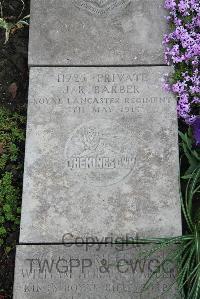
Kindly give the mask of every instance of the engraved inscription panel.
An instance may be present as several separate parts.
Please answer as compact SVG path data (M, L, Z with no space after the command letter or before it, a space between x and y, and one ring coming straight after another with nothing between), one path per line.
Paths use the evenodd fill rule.
M116 299L151 299L158 298L167 299L171 298L176 299L180 299L175 283L176 271L174 263L169 260L162 262L166 252L160 252L145 260L140 258L139 253L150 248L144 245L125 245L85 244L78 245L71 245L66 246L60 245L40 245L18 246L16 257L14 299ZM142 287L155 269L159 269L150 288L142 292ZM168 292L165 291L172 285Z
M60 242L64 233L72 233L72 241L75 237L95 236L99 238L120 235L160 236L165 235L179 235L181 231L181 221L178 186L178 156L176 102L171 94L166 94L162 89L162 76L170 69L166 67L94 67L40 68L34 67L30 73L30 82L27 131L22 213L20 242Z

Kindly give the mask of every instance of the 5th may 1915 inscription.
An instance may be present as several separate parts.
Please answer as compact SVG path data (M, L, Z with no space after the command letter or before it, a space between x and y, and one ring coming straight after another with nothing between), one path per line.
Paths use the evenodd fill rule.
M169 67L94 67L40 68L34 67L30 73L31 80L29 98L23 202L20 242L60 242L64 233L70 233L74 236L94 236L103 237L138 233L143 236L179 235L181 231L178 186L178 161L177 138L176 103L173 96L165 94L162 88L161 79L164 74L169 71Z

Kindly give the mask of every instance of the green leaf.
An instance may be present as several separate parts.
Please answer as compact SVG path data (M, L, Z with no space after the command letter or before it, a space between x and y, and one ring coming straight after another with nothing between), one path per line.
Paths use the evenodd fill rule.
M8 255L12 249L12 247L8 246L6 246L5 251Z
M20 21L19 20L17 24L21 24L24 25L29 26L29 23L25 21L21 20Z
M0 229L0 236L4 236L8 233L7 232L5 228L1 226Z
M181 176L181 179L186 179L187 180L191 178L192 178L192 174L188 174L188 175ZM190 171L189 170L189 172L190 172Z
M0 216L0 224L3 224L5 222L5 218L2 216Z
M0 27L6 30L7 26L7 22L2 18L0 18Z
M5 204L3 207L3 211L8 213L12 211L10 210L12 210L10 205L9 204Z
M178 131L179 135L184 142L187 143L187 134L183 134L180 130L179 133Z
M22 18L25 19L30 19L30 14L24 17Z

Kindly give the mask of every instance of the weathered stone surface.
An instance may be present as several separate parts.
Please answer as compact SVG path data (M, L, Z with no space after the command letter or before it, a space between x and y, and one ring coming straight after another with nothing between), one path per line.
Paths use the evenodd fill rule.
M173 263L169 260L163 263L166 253L159 253L145 260L140 257L138 254L150 247L140 245L139 247L123 245L106 245L82 244L82 246L71 245L71 247L66 247L63 245L40 245L18 246L17 251L15 273L14 299L115 299L152 299L156 298L161 299L181 299L176 290L176 283L167 293L166 291L174 282L176 275L176 271ZM142 292L142 288L152 273L152 272L158 269L157 277L148 290ZM158 265L161 265L159 270Z
M163 35L167 30L166 23L164 17L163 1L159 0L150 1L148 0L47 0L32 0L30 35L29 58L29 65L111 65L160 64L164 63L164 58L162 44Z
M61 242L63 234L67 234L72 242L78 237L85 238L89 236L94 237L93 241L98 241L105 238L139 234L141 236L169 236L181 234L181 221L178 184L178 153L177 134L176 101L172 95L164 93L161 86L161 80L164 74L169 71L169 67L83 67L47 68L32 68L30 74L30 83L23 197L20 242Z

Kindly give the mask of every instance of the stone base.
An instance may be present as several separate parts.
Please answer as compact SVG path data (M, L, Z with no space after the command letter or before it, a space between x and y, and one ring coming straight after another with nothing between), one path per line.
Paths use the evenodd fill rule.
M156 267L161 264L165 255L163 252L145 260L140 257L140 253L151 248L145 245L87 244L81 244L49 245L21 245L17 247L15 274L14 299L109 299L113 298L120 299L155 299L153 298L171 299L180 298L176 290L175 283L169 292L165 292L174 281L176 275L174 265L168 261L161 266L156 279L147 291L142 292L142 287Z

